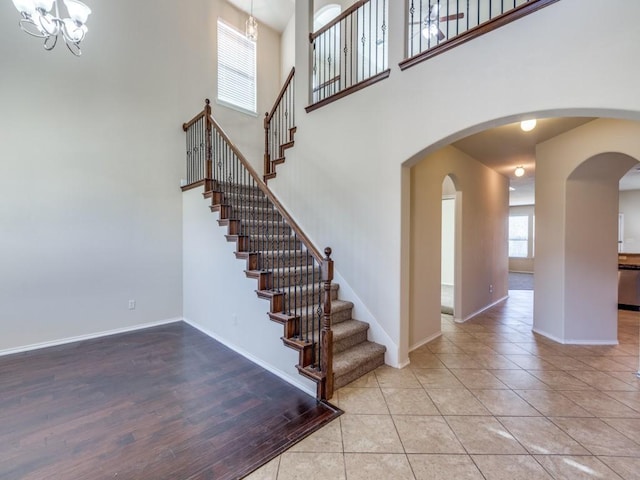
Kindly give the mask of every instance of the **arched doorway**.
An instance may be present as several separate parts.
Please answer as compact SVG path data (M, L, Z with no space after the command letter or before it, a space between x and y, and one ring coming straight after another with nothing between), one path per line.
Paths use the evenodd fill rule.
M640 123L621 120L598 119L540 145L537 151L536 212L536 268L534 308L534 331L562 343L581 344L617 344L617 248L619 180L640 159L640 145L633 141L640 133Z

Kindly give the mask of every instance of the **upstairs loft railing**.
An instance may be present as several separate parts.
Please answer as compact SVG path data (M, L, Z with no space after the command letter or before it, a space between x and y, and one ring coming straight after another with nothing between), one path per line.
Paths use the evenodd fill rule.
M267 179L275 172L275 164L283 159L284 155L284 149L292 142L295 129L295 84L294 82L295 68L292 68L277 98L271 111L266 113L264 121L265 137L264 174L264 178Z
M284 343L301 351L300 373L318 382L318 399L325 400L331 398L333 391L333 334L331 330L331 284L333 277L333 262L330 257L331 249L326 248L323 256L272 193L212 116L210 103L207 99L204 110L182 126L186 136L187 185L183 186L183 190L202 185L212 197L212 205L218 205L221 217L229 227L228 239L237 241L237 257L247 259L247 276L259 279L258 296L272 300L270 318L285 325Z
M558 1L559 0L407 0L406 59L400 63L400 69L405 69L472 39Z
M390 0L362 0L356 2L339 16L311 35L313 69L311 78L312 104L305 108L308 112L383 79L389 76L388 59L388 4Z

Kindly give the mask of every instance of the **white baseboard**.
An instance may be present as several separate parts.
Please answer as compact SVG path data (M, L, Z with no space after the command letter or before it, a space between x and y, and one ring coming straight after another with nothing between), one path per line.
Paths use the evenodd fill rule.
M182 321L182 318L174 318L165 320L126 327L83 335L34 344L2 350L0 350L0 356L4 356L52 347L80 341L89 340L124 333L130 332Z
M454 318L455 323L463 323L478 315L487 310L504 301L508 298L508 295L507 295L503 297L490 304L471 314L462 319Z
M565 339L561 339L550 334L537 328L533 328L532 331L537 334L541 335L551 340L560 344L569 345L586 345L584 346L593 345L604 346L617 345L619 344L618 340L585 340Z
M441 332L437 332L430 336L420 341L409 348L409 352L411 352L436 339L442 336L442 332L440 331ZM407 362L408 365L411 362Z
M266 363L245 350L229 342L225 339L220 337L211 331L203 327L197 323L184 318L183 321L204 334L226 346L230 349L273 374L302 391L315 398L316 396L316 391L301 383L297 382L284 372Z

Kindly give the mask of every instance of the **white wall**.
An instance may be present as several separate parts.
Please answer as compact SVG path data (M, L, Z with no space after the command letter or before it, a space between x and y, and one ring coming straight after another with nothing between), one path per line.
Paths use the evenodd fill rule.
M277 179L271 185L318 245L332 245L337 269L365 303L393 342L386 347L396 349L402 364L409 347L409 293L411 257L405 250L410 229L407 195L410 176L402 169L423 159L425 155L466 135L528 116L572 116L579 115L612 116L640 120L640 97L636 95L636 79L640 71L636 56L640 35L635 20L640 14L640 2L613 0L607 3L608 12L617 17L616 26L604 36L592 34L601 28L601 4L576 0L564 0L403 72L396 66L403 56L404 5L390 4L389 34L390 78L306 115L304 111L308 81L308 55L296 50L297 116L296 147L288 151L286 167L279 169ZM297 0L296 24L305 21L309 6L307 0ZM296 46L308 45L308 33L296 25Z
M640 253L640 190L631 190L629 191L620 191L619 198L619 212L624 214L624 252L629 253Z
M87 0L93 12L88 21L89 32L83 46L83 56L75 59L61 43L51 52L44 51L39 40L23 34L17 26L19 15L10 2L0 2L0 65L0 229L0 351L133 326L182 317L182 254L180 178L184 176L184 136L180 125L203 107L204 97L215 98L216 84L215 22L219 14L241 26L245 18L224 2L161 0L113 0L106 2ZM279 89L279 34L262 27L258 53L261 82L258 93L260 110L266 110ZM237 143L245 148L256 162L261 162L262 120L214 105L214 110ZM128 299L136 299L136 310L128 310Z

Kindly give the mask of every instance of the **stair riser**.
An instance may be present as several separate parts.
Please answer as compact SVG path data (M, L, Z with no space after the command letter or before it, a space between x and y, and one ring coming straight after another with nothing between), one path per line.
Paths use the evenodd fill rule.
M260 196L264 197L264 194L260 188L256 186L247 185L231 184L227 182L215 181L214 179L213 185L213 189L218 191L227 192L238 192L243 194L247 194L255 196Z
M240 228L241 232L246 235L265 235L270 236L274 235L291 236L292 232L290 226L274 223L252 223L242 222Z
M265 197L258 197L248 194L233 192L223 192L224 199L230 204L235 207L241 207L251 205L252 208L266 208L272 206L272 205L269 199Z
M334 391L344 386L374 370L380 366L384 365L384 354L380 354L370 358L366 364L361 366L360 367L350 371L344 375L334 377Z
M333 352L338 353L342 352L350 348L363 342L367 341L367 330L363 331L360 331L355 334L337 341L334 340Z
M255 221L259 222L264 221L275 221L277 224L282 218L278 212L271 207L256 208L245 206L237 206L232 208L231 218L239 219L248 222Z
M304 255L300 250L297 255L285 253L277 256L273 255L261 255L259 262L260 268L272 269L275 268L281 268L297 266L313 265L313 257Z
M291 237L284 239L285 238L278 239L268 238L264 240L260 241L256 237L252 237L249 243L250 251L259 251L272 250L287 251L293 249L301 249L301 241L294 241Z
M305 288L309 281L313 278L317 281L320 279L320 270L317 266L313 271L310 267L301 267L304 269L298 273L292 271L290 275L285 272L274 271L272 275L272 286L277 289L279 287L283 288L288 287Z
M334 312L332 312L330 316L332 325L334 325L352 319L352 308L348 308ZM306 312L301 312L301 320L305 325L308 316ZM309 316L315 317L315 311L309 313Z
M320 293L319 297L317 293L315 295L311 293L295 291L297 292L286 292L284 303L286 311L312 306L316 307L318 304L322 305L324 298L324 292ZM337 290L331 290L331 299L333 300L337 299L338 294Z

